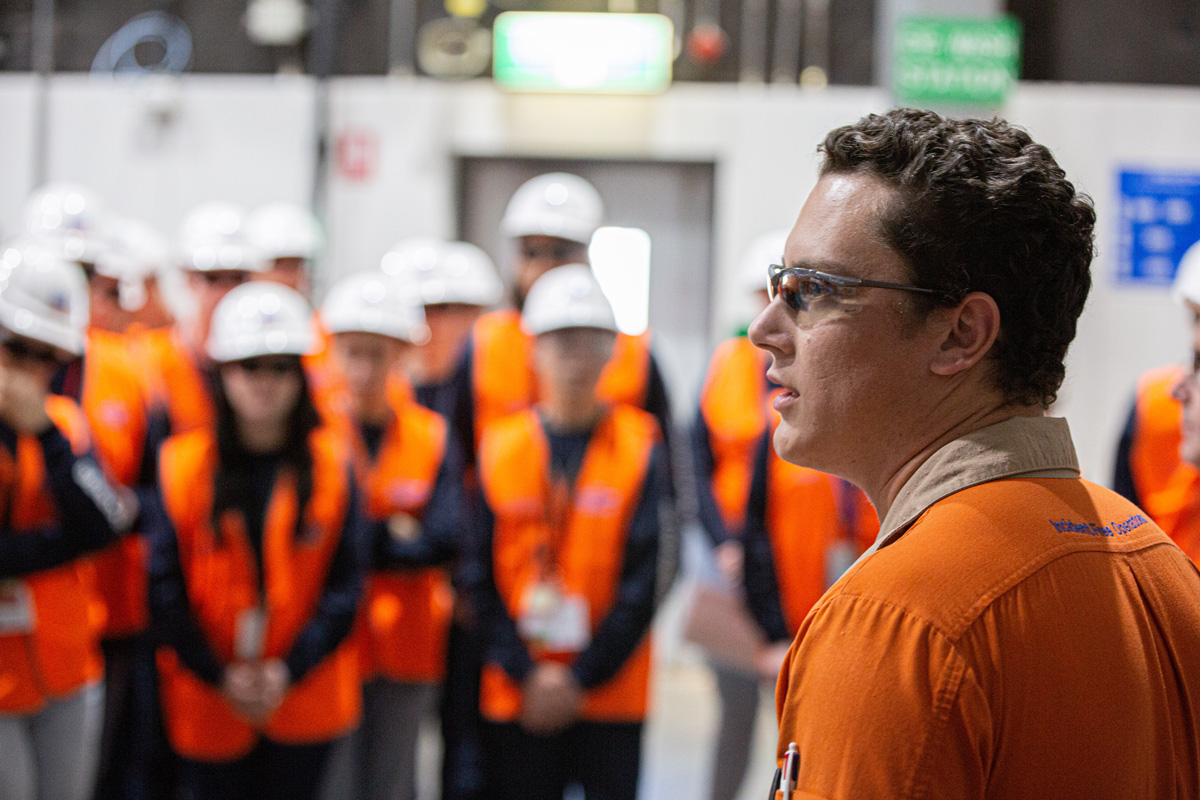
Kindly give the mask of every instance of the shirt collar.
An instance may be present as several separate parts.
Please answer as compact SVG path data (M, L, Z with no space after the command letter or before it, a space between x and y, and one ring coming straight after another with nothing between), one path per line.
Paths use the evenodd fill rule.
M878 538L865 556L895 540L933 504L961 490L990 481L1018 476L1046 478L1077 478L1080 474L1078 460L1066 420L1061 418L1019 416L972 432L943 446L922 464L903 486L882 522Z

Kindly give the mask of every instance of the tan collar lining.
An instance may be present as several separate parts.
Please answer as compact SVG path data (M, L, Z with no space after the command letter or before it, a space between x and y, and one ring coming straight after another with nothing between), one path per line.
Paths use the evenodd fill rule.
M959 491L985 482L1017 476L1047 478L1078 478L1080 474L1078 460L1066 419L1039 417L1016 417L971 433L944 446L923 463L903 486L882 523L879 536L865 556L894 541L933 504Z

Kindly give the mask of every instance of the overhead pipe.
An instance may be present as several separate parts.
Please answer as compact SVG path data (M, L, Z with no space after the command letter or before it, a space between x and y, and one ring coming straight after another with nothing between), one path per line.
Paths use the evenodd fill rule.
M46 182L48 174L49 95L51 75L54 71L54 61L55 7L54 0L34 0L32 10L31 60L34 71L37 75L37 90L35 96L33 177L35 186L39 186Z
M743 0L741 7L739 58L739 80L743 82L760 83L765 81L768 69L767 58L767 43L769 35L768 22L768 0Z
M800 76L801 84L808 87L819 88L824 86L829 82L830 60L830 0L805 0L804 44L803 57L804 66Z
M796 83L799 73L802 41L804 4L802 0L776 0L776 33L773 50L772 83Z
M416 44L418 16L417 0L391 0L389 8L388 67L388 74L394 76L408 76L416 74Z

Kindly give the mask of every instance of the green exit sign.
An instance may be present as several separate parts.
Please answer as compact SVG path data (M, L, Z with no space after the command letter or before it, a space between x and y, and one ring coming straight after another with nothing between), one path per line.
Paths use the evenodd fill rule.
M964 18L908 17L902 19L897 29L894 71L894 90L899 103L912 105L931 104L989 106L1002 105L1017 78L1021 48L1021 28L1014 17L1005 16L994 18Z
M500 87L514 91L586 93L641 94L661 92L671 84L674 41L673 27L669 17L657 14L507 12L499 15L494 22L494 79Z

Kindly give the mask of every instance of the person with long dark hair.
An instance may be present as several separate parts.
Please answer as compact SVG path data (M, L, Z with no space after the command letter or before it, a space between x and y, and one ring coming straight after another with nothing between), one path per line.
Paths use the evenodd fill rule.
M182 761L181 782L191 798L302 798L314 796L333 742L354 728L361 708L355 652L348 639L361 589L364 557L349 448L343 435L318 412L300 359L314 347L311 310L300 294L276 284L257 282L235 288L216 307L206 349L215 366L214 386L215 424L167 440L158 463L162 504L148 526L152 536L151 605L160 646L158 661L167 735Z

